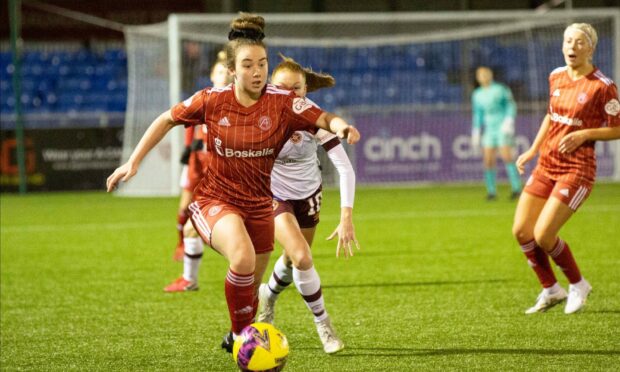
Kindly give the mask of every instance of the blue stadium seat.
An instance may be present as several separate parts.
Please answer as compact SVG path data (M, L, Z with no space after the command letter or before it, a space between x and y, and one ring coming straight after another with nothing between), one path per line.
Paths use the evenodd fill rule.
M92 86L92 81L85 77L69 77L62 79L58 80L57 88L61 91L85 91L89 90Z

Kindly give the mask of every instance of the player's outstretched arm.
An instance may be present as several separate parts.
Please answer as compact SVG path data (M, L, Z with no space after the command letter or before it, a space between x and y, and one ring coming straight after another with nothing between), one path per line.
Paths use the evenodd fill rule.
M145 132L140 141L132 153L128 161L116 169L107 179L107 192L113 191L117 186L120 181L126 182L137 173L138 167L143 159L157 143L159 143L169 130L173 128L176 124L172 119L170 109L155 119Z
M352 244L354 244L359 251L360 247L355 234L352 216L355 193L355 173L350 161L342 145L338 144L326 153L338 171L340 183L341 207L341 215L339 224L331 235L326 240L331 240L338 234L338 240L336 253L336 257L339 257L342 251L345 257L353 256Z
M354 144L358 142L361 136L358 130L353 126L349 124L342 118L334 114L327 112L323 112L317 120L316 125L321 128L331 132L335 134L342 139L346 139L348 144Z
M341 253L347 258L353 256L353 244L359 251L360 246L355 234L355 230L352 218L352 207L341 207L341 216L339 224L331 235L327 237L327 240L332 240L338 234L338 240L336 252L336 257L340 257Z

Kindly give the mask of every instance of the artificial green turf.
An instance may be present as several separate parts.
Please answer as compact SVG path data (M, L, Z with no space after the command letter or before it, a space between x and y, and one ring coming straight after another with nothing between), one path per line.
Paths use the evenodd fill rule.
M396 371L452 369L517 370L618 370L620 362L620 184L598 184L588 201L561 232L595 290L584 312L567 317L559 306L546 313L527 317L522 311L533 304L540 288L510 232L515 203L508 201L505 187L497 202L485 202L482 187L374 188L358 189L354 220L362 250L349 260L335 258L335 243L323 240L337 224L339 199L336 191L325 191L321 219L313 251L329 313L347 349L333 357L323 354L310 314L293 287L286 291L278 301L276 324L289 338L291 352L286 371ZM166 295L161 289L182 272L182 265L171 260L175 242L176 198L121 198L101 193L1 195L1 369L6 370L188 370L235 371L235 364L218 346L229 325L223 290L227 262L210 250L206 250L200 274L200 291ZM567 280L556 270L563 286Z

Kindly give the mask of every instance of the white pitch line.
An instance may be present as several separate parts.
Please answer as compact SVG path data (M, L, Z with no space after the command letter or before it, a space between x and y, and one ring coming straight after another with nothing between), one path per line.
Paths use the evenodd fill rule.
M123 230L141 229L168 228L173 229L174 225L169 222L128 222L106 223L64 224L28 225L4 226L1 230L1 234L12 233L29 233L46 232L69 231L86 231ZM496 216L512 216L515 211L501 210L468 209L464 210L428 211L415 211L401 212L356 214L354 218L356 221L418 219L435 218L491 217ZM578 214L607 213L620 213L620 205L610 206L595 206L585 207L579 210ZM334 214L321 216L321 220L328 221L335 221L339 220L339 216Z

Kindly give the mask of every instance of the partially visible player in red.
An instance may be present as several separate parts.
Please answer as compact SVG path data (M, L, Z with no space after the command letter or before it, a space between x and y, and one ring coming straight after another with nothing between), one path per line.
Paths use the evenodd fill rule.
M182 190L180 198L177 216L177 222L178 240L173 258L175 261L182 261L185 255L184 248L184 236L183 229L189 218L188 206L191 202L194 189L202 178L204 163L206 156L206 149L203 145L203 135L202 126L196 126L185 128L185 148L181 158L181 163L184 164L180 182ZM218 88L223 87L231 83L232 79L228 72L226 65L226 56L224 51L220 51L214 64L211 69L210 78L214 88Z
M547 114L531 147L517 159L517 169L523 174L525 164L539 154L538 163L528 181L518 203L514 219L513 232L543 288L534 306L526 310L527 314L543 312L566 299L565 314L572 314L582 309L592 288L582 275L567 243L558 236L559 231L588 197L594 184L596 172L595 141L600 140L606 141L620 138L620 106L616 84L593 65L592 58L598 39L595 29L590 24L576 23L565 28L562 50L566 66L555 69L549 76L550 91L550 101ZM568 293L558 284L549 260L549 255L564 273L570 283Z
M229 267L225 282L225 294L232 325L221 346L231 353L234 338L254 319L258 302L257 289L267 265L274 241L274 223L270 185L271 173L277 154L295 130L317 131L317 127L331 131L352 144L359 141L359 132L340 117L323 111L310 100L298 97L293 93L266 83L268 71L267 49L263 42L265 21L260 15L242 14L233 20L226 50L228 67L234 83L224 88L206 88L161 114L149 127L127 162L116 169L107 181L107 190L112 191L120 181L128 181L137 171L140 163L152 148L176 125L192 126L206 124L207 128L206 140L209 154L204 177L194 194L194 200L189 207L192 223L204 241L229 261Z

